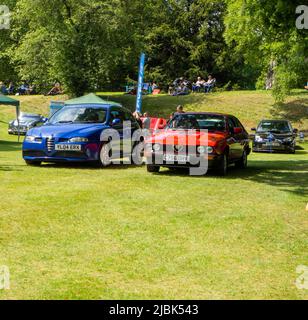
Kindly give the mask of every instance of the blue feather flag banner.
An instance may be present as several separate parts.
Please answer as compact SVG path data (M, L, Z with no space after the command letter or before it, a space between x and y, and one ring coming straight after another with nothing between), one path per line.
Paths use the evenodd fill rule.
M146 58L144 53L142 53L140 59L139 71L138 80L137 98L136 103L136 111L140 113L142 112L142 92L143 86L144 76L145 60Z

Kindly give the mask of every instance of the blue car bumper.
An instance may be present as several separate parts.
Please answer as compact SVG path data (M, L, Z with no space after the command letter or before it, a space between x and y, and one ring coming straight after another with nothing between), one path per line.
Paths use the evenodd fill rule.
M98 161L99 157L101 142L87 143L77 143L82 146L80 151L62 151L57 150L53 147L46 148L46 143L36 143L24 142L23 147L23 159L28 161L51 162L79 162Z

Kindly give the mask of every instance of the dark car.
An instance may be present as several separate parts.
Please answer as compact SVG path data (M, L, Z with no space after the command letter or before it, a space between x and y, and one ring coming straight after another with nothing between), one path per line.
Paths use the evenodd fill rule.
M298 129L293 129L290 122L286 120L262 120L257 128L252 128L252 131L257 131L253 137L253 152L278 152L295 153L296 144L296 140Z
M249 144L249 136L244 127L238 119L231 115L212 113L198 113L191 112L187 113L176 113L167 126L165 130L155 134L146 141L145 151L145 155L147 159L147 168L148 172L158 172L160 167L179 168L183 167L190 168L197 166L202 167L202 162L205 158L208 168L213 168L221 175L226 175L229 164L234 164L240 168L246 168L247 164L247 158L251 150Z
M25 113L21 113L19 117L19 134L22 135L26 135L27 131L31 129L38 126L42 125L46 120L42 115L36 114ZM16 119L9 122L8 130L8 134L13 135L17 135L18 133L18 123L17 119Z

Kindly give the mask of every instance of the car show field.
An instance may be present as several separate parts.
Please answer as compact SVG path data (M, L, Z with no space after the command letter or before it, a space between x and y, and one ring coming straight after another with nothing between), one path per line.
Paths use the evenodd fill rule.
M39 167L27 166L22 158L21 143L7 133L8 123L15 115L14 107L0 107L0 192L2 196L0 206L0 264L10 267L10 290L0 292L0 299L308 299L307 292L296 287L297 267L308 263L308 229L306 208L308 195L308 142L298 143L295 154L250 154L248 168L243 170L231 167L227 177L220 177L210 172L207 176L193 177L180 170L174 171L164 168L159 173L147 174L145 166L115 165L102 169L85 164L44 164ZM274 106L272 97L268 92L246 91L240 92L219 92L206 96L197 94L186 97L154 96L144 98L144 111L167 118L179 103L188 111L229 113L239 118L249 133L264 118L287 117L298 130L308 130L307 108L308 104L307 93L296 90L284 105ZM22 111L47 115L50 98L41 96L19 97ZM103 98L119 102L133 110L135 98L117 93L102 93ZM60 96L55 99L64 100L66 96Z

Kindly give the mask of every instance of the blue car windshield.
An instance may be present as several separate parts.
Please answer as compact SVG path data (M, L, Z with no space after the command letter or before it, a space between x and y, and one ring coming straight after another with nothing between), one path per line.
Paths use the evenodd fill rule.
M105 108L82 107L67 107L62 109L56 113L50 118L49 123L53 124L78 123L106 123L106 116L107 112Z

